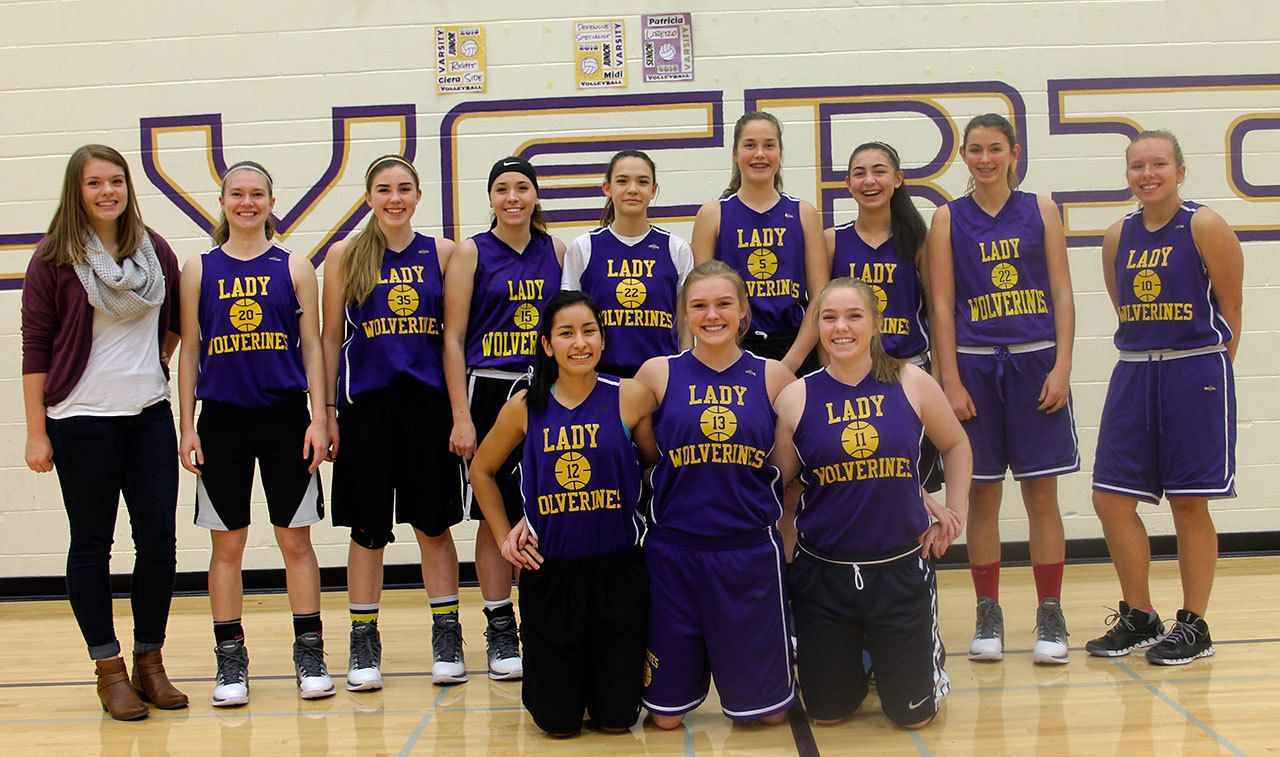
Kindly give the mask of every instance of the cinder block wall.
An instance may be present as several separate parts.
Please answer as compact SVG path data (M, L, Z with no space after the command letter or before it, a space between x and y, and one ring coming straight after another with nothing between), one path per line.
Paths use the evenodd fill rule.
M1235 1L1207 18L1200 2L903 2L853 8L842 2L816 0L795 11L757 0L694 3L696 80L646 85L641 77L639 16L650 4L582 2L573 16L546 16L543 7L483 3L319 2L168 4L120 2L26 2L0 5L0 272L0 454L0 577L60 575L65 561L66 525L55 476L30 473L22 462L25 434L20 386L19 287L34 242L52 216L67 155L80 144L99 141L120 148L131 161L146 221L171 242L182 260L207 248L205 227L216 212L216 165L250 157L274 171L284 245L317 258L359 218L363 170L374 156L391 151L411 153L426 182L414 223L424 232L463 238L488 226L484 182L493 159L523 150L541 167L603 164L619 139L652 151L662 189L654 210L666 226L687 237L697 204L718 195L727 180L731 123L746 109L767 108L785 121L786 190L820 205L828 225L853 217L840 174L851 147L872 138L898 146L926 218L937 201L963 193L967 173L953 158L958 130L972 114L1006 112L1023 130L1027 190L1058 195L1065 205L1078 318L1073 384L1085 472L1062 479L1061 501L1069 539L1101 536L1089 502L1088 480L1105 383L1115 356L1109 337L1115 325L1097 262L1100 230L1133 206L1121 197L1126 129L1169 127L1181 136L1190 168L1183 195L1210 204L1238 228L1246 241L1245 336L1236 366L1239 388L1239 498L1214 505L1215 520L1226 533L1276 530L1280 388L1277 373L1280 259L1271 253L1279 236L1280 75L1276 9L1262 0ZM624 18L629 64L627 88L581 92L575 88L572 22L592 18ZM434 25L478 22L486 28L489 87L486 94L436 95ZM182 475L178 569L204 570L208 536L192 525L193 478ZM600 199L590 193L543 200L565 241L591 227ZM347 534L324 523L312 529L323 566L344 564ZM246 567L277 567L279 560L265 518L253 527ZM1026 517L1011 485L1002 529L1009 540L1026 539ZM543 187L598 187L597 169L565 169ZM390 549L389 562L416 562L415 542L406 530ZM131 567L127 520L119 518L115 571ZM1172 533L1167 509L1143 506L1152 533ZM462 560L471 560L474 529L467 523L454 530ZM573 153L543 151L552 142L575 142Z

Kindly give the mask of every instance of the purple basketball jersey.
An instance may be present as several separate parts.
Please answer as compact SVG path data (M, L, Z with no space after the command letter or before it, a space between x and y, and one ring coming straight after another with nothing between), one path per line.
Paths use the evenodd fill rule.
M799 200L783 193L776 204L762 214L748 207L734 194L720 200L721 217L715 256L738 272L745 281L751 310L751 330L771 335L793 333L800 328L807 303L804 249L804 234L800 219Z
M642 529L636 510L640 488L640 470L637 453L620 418L618 379L599 376L595 387L580 405L568 410L552 395L542 411L530 409L520 471L524 510L533 533L538 537L540 551L545 557L577 559L611 554L639 545Z
M893 238L874 248L867 244L857 232L854 221L834 229L835 243L832 278L847 276L862 280L870 285L877 298L883 318L881 334L885 351L892 356L904 359L915 357L929 349L929 339L923 285L915 262L907 263L899 256Z
M346 335L340 355L337 400L345 407L361 394L385 388L402 379L411 379L440 392L445 392L442 368L443 283L435 239L416 233L409 246L399 252L384 250L378 282L370 295L360 305L346 303Z
M1222 344L1232 339L1231 331L1219 310L1204 263L1192 235L1192 216L1202 205L1185 200L1171 220L1156 231L1147 231L1140 210L1124 218L1115 264L1119 324L1114 339L1117 348L1128 352L1162 349L1192 349Z
M963 346L993 346L1055 340L1055 334L1044 241L1044 227L1036 196L1015 190L995 217L989 216L969 194L950 203L952 259L955 283L955 315L957 344Z
M603 370L619 369L632 374L650 357L675 353L679 347L674 318L678 280L678 273L670 254L670 233L654 226L638 244L627 246L606 226L590 233L587 238L589 261L581 276L581 287L601 309L607 333L606 347L601 360Z
M669 376L665 395L654 415L654 429L661 457L653 473L655 527L698 537L720 538L738 536L774 525L781 514L781 490L778 470L767 462L774 441L776 416L766 388L766 360L746 352L731 366L720 373L704 365L689 351L668 358Z
M930 522L923 504L918 468L923 426L899 383L883 383L870 374L856 386L845 385L823 370L805 376L806 403L793 439L802 464L801 478L805 487L795 522L802 541L823 555L849 560L877 559L911 547Z
M535 232L523 252L517 252L490 231L472 237L478 252L469 313L466 344L467 367L520 372L531 368L537 337L537 328L543 307L560 290L561 268L555 252L553 239L549 236Z
M233 259L218 247L203 253L198 313L200 328L200 372L196 388L196 398L250 408L271 406L294 394L307 391L308 383L301 357L299 318L302 311L294 290L289 268L289 251L274 245L265 252L250 260Z

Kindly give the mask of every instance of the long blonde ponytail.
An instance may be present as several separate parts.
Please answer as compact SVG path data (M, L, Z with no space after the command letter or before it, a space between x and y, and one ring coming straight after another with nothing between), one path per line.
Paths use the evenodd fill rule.
M379 280L384 252L387 246L386 239L376 218L371 216L367 223L347 244L340 268L343 283L342 294L344 302L359 305L371 295ZM420 179L415 167L399 155L387 155L375 159L366 172L365 184L367 198L371 193L374 180L378 174L389 168L398 166L407 169L412 176L415 189L420 189Z

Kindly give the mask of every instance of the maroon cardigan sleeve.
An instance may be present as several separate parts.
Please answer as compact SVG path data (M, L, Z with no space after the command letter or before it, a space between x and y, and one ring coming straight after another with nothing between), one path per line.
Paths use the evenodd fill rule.
M152 230L148 229L165 277L165 299L161 310L159 322L159 335L162 350L167 331L181 336L181 314L179 296L181 270L175 254L169 244L162 237Z
M53 265L41 259L38 249L29 263L23 282L21 313L22 353L22 374L48 373L51 367L54 341L59 329Z

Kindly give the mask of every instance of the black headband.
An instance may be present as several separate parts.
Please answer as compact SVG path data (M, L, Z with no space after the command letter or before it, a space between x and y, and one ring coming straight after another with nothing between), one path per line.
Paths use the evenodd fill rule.
M504 173L511 172L520 173L529 179L535 190L539 190L536 170L529 162L519 157L512 156L497 161L491 169L488 180L487 191L491 191L494 184L499 176Z

